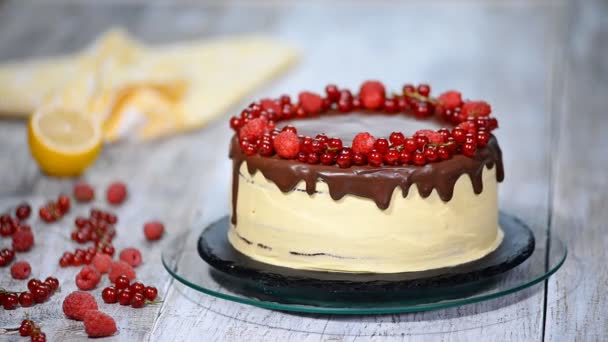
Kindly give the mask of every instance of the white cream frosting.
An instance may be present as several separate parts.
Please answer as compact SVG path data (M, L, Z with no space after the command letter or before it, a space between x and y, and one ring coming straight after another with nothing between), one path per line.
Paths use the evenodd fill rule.
M442 201L434 189L428 198L421 197L415 185L410 188L408 196L404 198L400 188L395 189L389 207L385 210L380 210L371 199L348 195L337 201L330 197L326 183L318 181L316 194L308 195L305 191L305 183L301 181L294 190L284 194L273 182L266 179L260 172L249 175L245 161L240 167L237 207L237 226L231 228L228 235L230 243L243 254L261 262L290 268L342 272L353 272L390 273L426 270L456 265L479 259L496 249L502 241L503 233L498 224L497 183L494 169L483 168L483 192L475 195L469 178L465 173L456 182L452 199L447 202Z

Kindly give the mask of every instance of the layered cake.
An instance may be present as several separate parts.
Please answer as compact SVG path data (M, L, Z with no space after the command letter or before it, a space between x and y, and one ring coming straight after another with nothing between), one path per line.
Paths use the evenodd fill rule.
M405 85L400 92L389 96L383 84L377 81L366 81L355 94L332 85L327 86L323 95L302 91L295 102L288 96L254 102L229 122L235 133L230 146L230 157L233 161L231 227L228 233L229 242L238 252L257 261L286 268L332 272L375 273L414 272L454 266L480 259L495 250L504 238L498 223L497 183L504 178L500 146L491 132L499 126L491 114L491 107L485 101L465 101L459 92L453 90L432 98L429 85ZM433 128L414 130L408 127L408 122ZM446 124L451 128L438 128Z

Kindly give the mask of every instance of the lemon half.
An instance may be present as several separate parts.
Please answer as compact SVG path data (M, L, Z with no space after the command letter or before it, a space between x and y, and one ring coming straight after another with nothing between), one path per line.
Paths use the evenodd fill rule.
M92 119L77 111L58 107L45 107L35 112L30 119L28 130L28 142L32 156L45 173L52 176L63 177L75 176L79 175L96 160L102 145L102 137L101 126L95 123Z

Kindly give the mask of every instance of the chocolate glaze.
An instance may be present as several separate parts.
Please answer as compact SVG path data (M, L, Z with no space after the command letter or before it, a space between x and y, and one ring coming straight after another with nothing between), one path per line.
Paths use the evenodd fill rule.
M232 223L236 225L236 214L240 168L242 163L246 161L249 174L261 171L265 178L275 183L282 192L292 191L301 180L305 181L307 193L311 195L315 193L318 179L328 184L330 196L336 201L348 194L371 199L382 211L388 208L395 188L400 187L405 198L412 183L416 185L421 196L427 198L434 188L442 200L447 202L452 199L455 183L462 174L467 174L472 182L474 191L477 195L483 191L482 173L484 167L492 168L496 165L496 176L498 181L503 181L504 175L501 150L495 137L491 136L487 146L478 150L474 158L457 155L446 161L419 166L410 165L374 167L368 166L353 166L344 170L336 166L314 165L302 163L295 160L287 160L277 157L247 156L241 152L236 136L232 138L229 157L233 160L232 200Z

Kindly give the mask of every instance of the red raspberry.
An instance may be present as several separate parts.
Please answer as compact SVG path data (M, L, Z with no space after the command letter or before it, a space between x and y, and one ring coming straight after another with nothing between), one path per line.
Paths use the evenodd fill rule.
M311 114L316 114L322 111L323 105L323 100L320 95L310 92L301 92L299 95L299 100L300 106L306 113Z
M278 134L275 138L273 144L274 148L279 156L286 159L291 159L295 158L298 154L300 147L300 143L297 135L290 131L285 131Z
M470 116L488 116L491 112L491 106L487 102L483 101L468 101L463 104L460 114L461 117L466 118Z
M99 283L101 279L100 273L93 267L87 265L82 268L80 272L76 275L75 279L77 287L81 290L91 290L95 288Z
M353 152L362 154L366 155L370 153L374 147L375 142L375 138L367 132L357 134L353 140L352 147Z
M116 205L121 204L125 200L127 196L127 189L126 185L122 182L114 182L107 188L106 197L109 204Z
M117 332L117 328L114 319L110 316L106 314L96 310L90 310L84 314L84 321L85 331L89 337L105 337L110 336Z
M438 98L439 103L445 108L448 109L453 109L460 106L462 104L462 100L461 93L457 91L448 91L440 95Z
M26 279L30 276L31 272L31 267L29 263L25 261L18 261L12 265L10 270L13 278L23 280L21 279Z
M127 263L123 261L117 261L112 263L108 276L110 281L114 283L117 278L121 275L125 275L130 281L136 278L135 272L131 266Z
M131 248L126 248L121 251L119 255L119 259L125 262L131 266L134 267L141 265L142 261L142 257L140 252L137 248L129 247Z
M90 310L97 310L98 306L94 297L90 294L86 292L80 291L75 291L70 294L64 299L63 304L63 311L65 315L69 318L76 320L82 321L84 318L86 312Z
M80 182L80 183L75 184L73 190L73 195L77 202L88 202L94 199L94 190L88 183L84 182Z
M428 138L430 144L440 144L444 143L444 139L441 133L436 132L432 130L426 129L422 129L424 130L420 130L415 133L415 136L424 136Z
M461 128L465 130L468 133L475 133L476 131L475 124L471 122L465 121L467 122L463 122L458 125L457 128Z
M262 99L260 103L262 108L267 111L271 110L278 114L279 113L281 113L281 107L278 101L273 100L268 98L266 99Z
M359 98L360 96L362 106L367 109L378 109L384 104L385 100L386 93L384 85L380 82L376 81L367 81L362 84L359 93Z
M257 118L249 121L240 129L239 133L239 137L242 141L245 139L251 142L255 142L255 140L263 135L267 131L268 125L268 121L264 118Z
M18 252L24 252L30 250L34 243L34 236L30 230L25 230L21 229L13 234L12 239L12 245L14 250Z
M103 253L95 253L97 254L93 257L92 264L95 269L102 274L108 273L111 267L112 261L112 257L108 255Z
M153 221L151 222L147 222L144 226L144 233L145 237L149 240L159 240L162 236L164 232L164 226L161 222L157 221Z

